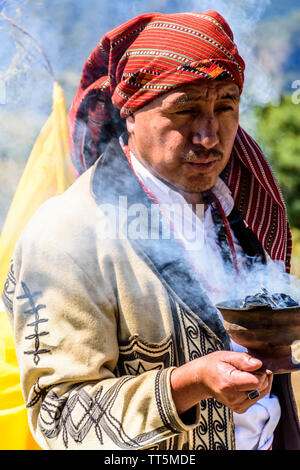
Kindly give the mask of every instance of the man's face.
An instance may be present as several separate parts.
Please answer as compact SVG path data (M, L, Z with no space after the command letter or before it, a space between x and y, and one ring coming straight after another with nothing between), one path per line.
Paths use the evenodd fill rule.
M196 84L183 86L161 96L149 103L127 119L127 127L130 135L129 145L135 156L155 175L178 190L188 193L198 193L209 189L214 186L219 175L225 167L229 159L237 131L239 118L239 89L233 82L201 81Z

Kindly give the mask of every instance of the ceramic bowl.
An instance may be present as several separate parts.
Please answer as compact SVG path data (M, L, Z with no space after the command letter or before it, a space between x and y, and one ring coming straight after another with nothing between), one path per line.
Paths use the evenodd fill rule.
M263 369L268 369L275 373L285 373L300 370L300 306L287 307L283 308L275 308L265 305L248 306L244 308L240 308L241 301L225 301L220 303L216 306L222 314L224 321L224 326L227 332L233 341L247 348L249 353L263 361Z

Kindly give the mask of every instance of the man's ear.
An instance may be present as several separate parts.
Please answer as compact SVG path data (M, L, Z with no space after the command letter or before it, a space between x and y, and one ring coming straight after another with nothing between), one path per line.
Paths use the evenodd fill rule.
M128 132L130 135L134 133L135 123L135 119L134 115L131 115L126 118L126 124Z

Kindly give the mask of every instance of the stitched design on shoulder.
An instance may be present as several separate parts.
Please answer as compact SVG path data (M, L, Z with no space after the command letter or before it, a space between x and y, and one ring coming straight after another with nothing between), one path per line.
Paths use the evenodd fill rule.
M19 300L28 300L30 308L22 312L26 315L34 315L34 321L26 325L29 327L34 327L34 332L24 338L30 340L34 340L34 349L26 351L24 351L24 354L33 355L33 360L36 366L40 360L40 355L51 351L48 349L44 349L40 348L40 337L50 333L46 331L39 331L39 327L41 323L48 322L48 319L40 318L39 311L47 306L43 304L36 304L35 297L36 297L42 294L39 292L31 292L27 285L23 282L20 282L24 293L16 298Z
M11 313L13 312L13 298L15 291L16 285L16 281L15 277L14 272L13 262L11 261L9 270L5 284L4 289L2 296L3 301L6 306Z

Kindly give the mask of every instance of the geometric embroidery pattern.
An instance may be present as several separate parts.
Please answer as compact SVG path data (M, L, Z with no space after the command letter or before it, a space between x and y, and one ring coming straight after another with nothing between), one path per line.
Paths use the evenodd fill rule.
M74 385L69 391L68 396L58 397L54 390L50 391L41 405L39 419L39 425L44 435L49 439L57 437L61 433L65 447L69 448L69 436L77 443L82 443L92 427L100 445L103 445L103 432L108 435L110 439L120 449L139 449L143 443L150 445L155 442L156 436L164 431L163 427L148 433L141 434L133 438L126 433L121 422L113 414L112 409L118 395L122 387L134 377L125 377L121 379L104 394L102 386L92 398L86 391L83 384L79 389L78 385ZM71 392L76 389L75 394Z
M201 412L200 423L193 431L193 437L192 450L226 450L234 448L234 429L232 413L230 409L215 399L211 398L201 401ZM173 313L173 318L177 317L178 322L176 330L177 334L177 341L181 346L181 350L188 354L182 357L180 362L183 363L222 349L222 344L218 339L214 338L212 334L200 319L188 312L170 297L170 302Z
M36 366L40 360L40 355L51 351L48 349L40 349L40 337L50 333L46 331L39 331L39 326L43 323L48 322L48 319L40 318L39 313L40 310L45 308L47 306L43 304L36 304L35 297L42 294L38 292L31 293L27 285L23 282L21 282L24 294L17 297L17 300L21 300L25 299L28 300L30 308L24 311L24 315L34 315L34 321L26 325L29 327L34 327L34 332L24 338L30 340L34 340L34 349L26 351L24 351L24 354L33 355L33 359Z
M161 343L159 344L150 344L146 342L138 336L134 336L125 344L119 345L119 359L116 372L115 372L117 376L132 375L138 375L146 371L157 369L158 370L164 369L174 364L174 341L171 336Z
M7 308L12 314L13 311L13 298L15 291L16 285L16 281L14 273L13 262L11 261L10 267L5 284L4 289L2 296L3 301Z
M175 328L176 338L171 335L160 343L149 343L137 336L133 336L126 343L119 346L119 359L115 374L121 378L105 392L102 386L92 397L83 385L75 384L69 390L67 394L57 395L54 390L42 389L37 382L34 390L35 394L27 407L35 406L40 399L39 426L46 438L51 439L60 435L66 448L70 447L70 439L81 444L91 430L100 445L104 445L107 437L120 449L136 449L145 448L161 450L178 448L176 432L180 433L171 409L169 411L169 400L164 387L160 387L160 375L165 373L165 369L171 366L175 366L222 348L221 343L196 315L187 311L170 295L170 304ZM162 422L162 426L149 432L134 436L128 435L114 407L119 394L124 392L123 387L136 376L150 370L159 370L156 380L155 389L156 402ZM201 400L201 413L199 425L181 442L181 448L197 450L222 450L234 448L234 430L231 410L214 399ZM24 313L35 315L35 322L28 325L37 328L40 323L39 312L45 305L37 305L34 300L39 293L31 293L26 285L22 284L24 295L19 296L20 299L28 299L31 308ZM33 355L37 364L40 354L49 351L40 350L37 341L34 350L25 352ZM37 340L43 332L36 332L28 338ZM174 435L157 442L157 436L167 436L170 432Z
M53 386L41 387L40 388L39 382L39 378L35 384L34 383L33 392L34 394L32 399L26 405L27 409L28 408L35 406L39 401L44 399L51 388Z

